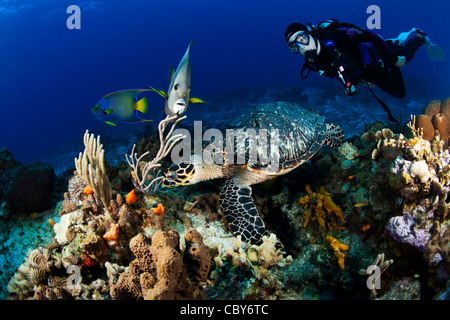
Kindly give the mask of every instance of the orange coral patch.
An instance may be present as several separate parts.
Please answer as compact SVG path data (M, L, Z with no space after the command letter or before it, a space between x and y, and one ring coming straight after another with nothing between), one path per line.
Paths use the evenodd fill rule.
M155 208L153 208L154 213L155 213L161 216L162 217L164 216L165 210L165 209L162 203L158 203L157 207Z
M115 241L118 239L119 229L119 225L117 224L111 224L109 231L104 234L103 237L106 240L111 241Z
M87 195L93 194L94 193L90 186L88 186L84 189L83 193Z
M83 261L85 266L90 267L91 267L97 264L97 261L96 261L88 256L86 253L83 257Z
M126 195L126 202L127 204L131 204L137 201L137 197L135 191L135 189L134 189Z

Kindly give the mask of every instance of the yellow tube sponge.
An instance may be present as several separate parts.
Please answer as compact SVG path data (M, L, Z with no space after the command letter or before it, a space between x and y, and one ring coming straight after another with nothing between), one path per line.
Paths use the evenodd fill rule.
M304 209L310 208L313 210L305 210L304 215L305 221L303 226L306 228L309 223L310 219L313 221L317 221L323 230L327 230L327 225L329 230L341 230L345 227L340 226L334 221L329 218L334 214L337 217L344 223L347 223L343 217L341 208L333 201L329 193L325 189L325 187L321 187L319 193L316 193L312 191L310 186L306 184L305 189L308 194L305 196L300 198L297 203L300 205L303 205ZM314 212L314 215L311 219L312 212Z
M341 243L338 239L335 238L330 235L326 235L326 239L330 246L333 250L336 257L337 257L339 266L342 270L346 268L344 262L345 258L345 254L340 251L348 251L349 247L345 244Z

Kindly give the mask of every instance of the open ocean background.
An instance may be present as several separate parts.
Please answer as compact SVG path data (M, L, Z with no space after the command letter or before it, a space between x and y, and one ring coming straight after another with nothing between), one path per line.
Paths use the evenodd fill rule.
M25 164L34 161L50 162L57 171L73 165L73 157L83 150L82 137L86 130L101 135L107 159L118 156L107 152L119 144L124 148L119 153L129 152L133 143L163 118L164 100L155 94L148 95L151 105L147 118L156 120L153 124L124 125L120 127L111 127L97 120L91 113L91 107L105 94L122 89L155 87L166 91L168 86L167 76L170 64L177 66L191 39L198 45L191 48L192 82L192 96L201 97L209 103L189 106L186 121L203 120L210 126L222 126L252 104L274 100L288 100L300 103L325 115L327 120L339 123L348 135L363 133L364 124L377 120L387 121L387 116L364 85L358 85L359 93L353 97L344 97L338 80L311 75L307 80L300 80L299 73L304 61L302 56L292 54L287 50L284 35L285 27L292 22L315 23L331 18L365 27L370 14L366 13L367 7L374 4L381 8L381 29L375 30L385 38L397 37L400 32L420 27L449 54L450 3L443 0L417 1L362 1L226 0L151 0L105 1L23 0L19 1L0 1L0 148L6 146L17 160ZM391 98L379 89L374 89L388 104L395 116L407 122L411 114L419 114L429 100L450 97L449 55L441 62L433 62L428 59L424 48L420 48L415 57L403 70L407 93L404 99ZM78 5L81 10L81 30L69 30L66 26L68 5Z

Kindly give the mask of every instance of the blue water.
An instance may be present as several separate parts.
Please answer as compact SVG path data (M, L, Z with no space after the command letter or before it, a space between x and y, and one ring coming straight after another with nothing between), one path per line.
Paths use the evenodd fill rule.
M0 1L0 147L7 146L15 158L24 163L48 159L46 155L66 149L82 152L82 137L86 129L101 135L126 135L120 128L110 127L94 118L89 109L104 95L118 89L156 87L167 91L169 64L177 65L192 39L198 44L191 49L192 79L192 96L207 97L218 95L232 95L250 88L290 87L307 88L322 88L329 86L330 98L341 93L335 79L322 79L315 75L306 80L298 78L304 57L291 54L286 48L284 30L290 22L316 23L329 18L335 18L365 27L369 16L366 12L368 5L377 4L381 10L381 29L376 31L384 37L395 37L401 32L420 27L429 35L432 41L438 43L450 54L450 20L448 16L450 6L446 0L414 1L322 1L279 0L275 1L251 0L157 0L101 1L24 0L20 1ZM406 118L413 110L408 110L407 102L418 101L417 105L432 99L443 99L450 95L449 56L442 62L431 62L421 47L412 62L403 69L407 90L404 106L398 98L395 103ZM344 119L358 123L373 118L371 112L381 112L379 107L368 108L374 99L366 91L359 94L360 107L351 107ZM69 30L66 26L67 15L66 10L69 5L78 5L81 10L81 30ZM152 119L161 120L164 101L155 96L148 116ZM223 117L228 111L211 106L201 109L213 118ZM125 130L142 130L142 125L133 125ZM338 115L345 108L337 108L334 112Z

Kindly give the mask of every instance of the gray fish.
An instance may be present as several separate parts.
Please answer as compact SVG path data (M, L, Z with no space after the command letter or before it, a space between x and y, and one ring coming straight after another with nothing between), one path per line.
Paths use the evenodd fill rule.
M166 99L165 112L169 117L175 115L182 116L186 111L189 103L205 103L201 99L192 97L190 99L190 93L191 89L190 85L191 79L190 52L190 48L193 41L191 41L187 49L176 70L171 65L169 72L169 87L167 92L153 88L151 88Z

